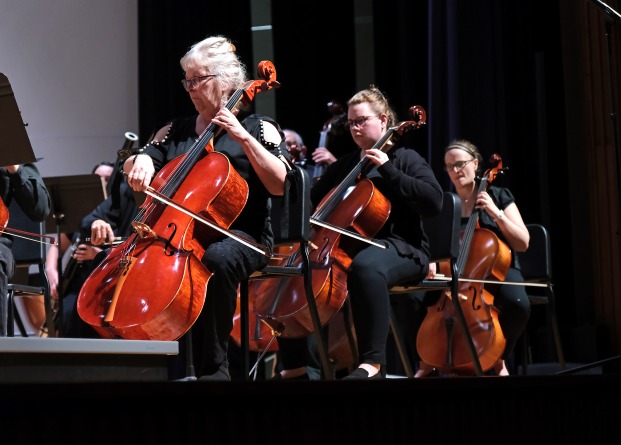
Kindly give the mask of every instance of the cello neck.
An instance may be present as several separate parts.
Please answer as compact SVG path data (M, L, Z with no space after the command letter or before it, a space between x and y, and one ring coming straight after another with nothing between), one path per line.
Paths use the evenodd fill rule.
M474 232L478 224L479 214L479 209L474 208L470 216L462 237L462 243L459 255L456 261L458 276L462 274L464 270L467 261L471 246ZM475 196L487 188L487 177L483 177L476 192Z

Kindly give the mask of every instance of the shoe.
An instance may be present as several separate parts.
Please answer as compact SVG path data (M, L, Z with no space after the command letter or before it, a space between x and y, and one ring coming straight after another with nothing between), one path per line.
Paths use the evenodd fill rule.
M436 371L434 367L426 363L421 361L419 364L419 368L416 372L414 376L414 378L418 378L425 377L430 375L434 375Z
M215 373L200 376L197 380L200 381L230 381L231 379L229 371L227 366L220 365L219 369Z
M501 376L508 376L510 375L508 369L507 369L505 361L501 359L499 359L499 360L494 366L494 375Z
M350 374L341 380L378 380L383 378L381 371L370 377L368 371L362 368L358 368Z
M292 380L295 381L310 381L310 378L308 374L303 374L299 376L293 377L285 378L279 373L273 377L269 380L286 381Z

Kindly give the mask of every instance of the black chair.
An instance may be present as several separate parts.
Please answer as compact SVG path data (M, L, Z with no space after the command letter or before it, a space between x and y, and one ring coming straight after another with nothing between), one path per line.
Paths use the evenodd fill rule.
M530 234L529 248L524 252L519 252L518 257L522 273L526 282L545 285L541 287L526 287L531 306L546 305L547 331L552 337L560 370L564 370L566 366L557 319L554 287L552 277L551 246L549 234L546 228L540 224L526 224ZM532 360L527 328L522 337L522 374L526 376L528 365Z
M251 275L248 280L240 283L240 314L242 363L241 370L243 380L248 380L249 376L248 281L284 277L303 276L305 292L312 321L323 372L325 379L330 380L334 379L334 375L328 355L326 336L321 324L313 292L309 252L311 205L310 196L311 183L307 171L301 167L295 164L287 176L286 192L284 196L273 199L272 218L276 245L292 245L299 244L302 263L298 266L274 265L270 264Z
M391 288L390 294L395 295L420 291L440 290L449 288L452 295L458 295L459 278L456 264L460 248L461 210L461 200L454 192L444 192L442 212L434 217L423 219L424 227L429 239L430 251L430 262L437 262L450 261L450 275L440 279L425 279L421 281L401 284ZM402 365L408 378L413 377L413 369L407 353L405 342L403 338L402 331L394 312L391 312L390 326ZM466 335L475 370L478 375L482 375L482 369L474 345L470 336ZM456 298L452 298L458 318L464 332L469 333L461 306Z
M16 297L22 297L31 298L43 296L45 312L45 325L40 327L39 336L46 333L49 335L50 328L54 326L54 317L47 276L45 271L46 251L45 239L26 235L27 239L15 236L12 249L16 265L16 273L7 288L7 295L3 296L7 310L6 318L2 320L6 329L6 336L14 337L16 324L22 337L27 337L28 333L25 325L16 308ZM14 200L9 207L9 222L8 227L37 235L45 235L45 222L32 221L23 211ZM30 266L36 266L37 272L32 277L29 272Z

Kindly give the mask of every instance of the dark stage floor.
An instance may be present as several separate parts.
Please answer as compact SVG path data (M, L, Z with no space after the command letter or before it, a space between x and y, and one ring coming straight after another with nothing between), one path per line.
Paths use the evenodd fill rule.
M338 381L176 382L126 382L26 384L0 384L0 409L2 444L145 443L273 444L362 443L393 444L417 443L460 444L495 442L505 444L548 443L552 444L621 443L621 400L618 389L621 379L618 375L554 375L495 377L463 377L414 379L389 379L378 381Z
M620 374L605 374L598 366L573 374L558 374L554 364L532 365L527 376L517 375L506 377L431 377L423 379L391 378L377 381L235 381L229 382L167 381L165 360L176 353L176 343L139 342L91 340L40 339L35 341L3 338L0 342L0 436L3 444L186 444L193 443L216 444L343 444L466 444L475 443L526 444L621 443L621 398L619 394Z

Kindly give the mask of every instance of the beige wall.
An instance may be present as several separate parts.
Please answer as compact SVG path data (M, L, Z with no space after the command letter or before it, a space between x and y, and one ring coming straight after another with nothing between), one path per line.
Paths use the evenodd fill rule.
M0 0L0 71L8 77L23 118L36 157L43 158L37 164L44 177L74 175L90 173L94 165L105 160L114 160L118 149L123 145L125 131L138 132L137 0ZM2 150L11 149L3 146Z

